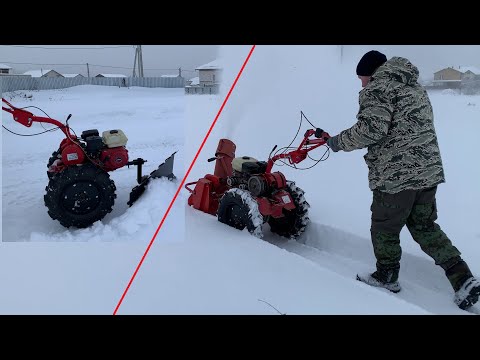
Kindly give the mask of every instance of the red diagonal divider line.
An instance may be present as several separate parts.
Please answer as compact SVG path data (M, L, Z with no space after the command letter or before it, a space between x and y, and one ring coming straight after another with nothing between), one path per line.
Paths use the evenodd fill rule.
M240 77L250 58L254 50L256 45L253 45L233 83L217 114L210 127L197 152L185 175L168 207L143 255L132 276L119 301L112 315L116 315L127 293L146 257L155 240L157 235L170 211L189 174L208 138L215 125L227 102Z

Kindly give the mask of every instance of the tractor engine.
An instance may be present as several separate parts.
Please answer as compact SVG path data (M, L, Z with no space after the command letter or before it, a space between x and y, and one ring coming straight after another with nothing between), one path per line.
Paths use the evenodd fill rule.
M104 131L100 137L97 129L83 131L81 136L85 143L84 149L89 158L100 161L106 171L113 171L126 165L128 161L128 151L125 147L128 140L122 130L114 130Z
M244 190L248 190L254 197L269 196L274 190L284 188L286 185L286 180L283 174L279 172L269 173L265 173L267 167L267 163L248 156L245 156L232 159L232 176L227 178L227 184L231 187L236 187Z
M67 166L78 165L83 163L88 159L97 164L101 163L102 168L106 171L113 171L126 165L128 161L128 151L125 146L128 140L122 130L114 130L104 131L100 137L97 129L82 131L80 146L75 143L71 143L66 139L60 144L61 159L62 165Z

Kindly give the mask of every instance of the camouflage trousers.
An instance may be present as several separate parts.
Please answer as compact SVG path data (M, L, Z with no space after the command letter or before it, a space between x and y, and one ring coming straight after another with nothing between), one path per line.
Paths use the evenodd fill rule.
M436 222L437 218L436 193L437 186L431 188L419 190L406 190L393 194L374 190L371 208L372 214L371 235L375 256L377 260L377 270L384 272L389 271L393 282L397 280L400 267L400 261L402 252L400 244L400 233L405 224L413 238L420 246L422 250L434 260L437 265L442 266L446 272L447 277L455 290L460 286L466 275L471 274L467 266L460 257L461 253L452 243Z

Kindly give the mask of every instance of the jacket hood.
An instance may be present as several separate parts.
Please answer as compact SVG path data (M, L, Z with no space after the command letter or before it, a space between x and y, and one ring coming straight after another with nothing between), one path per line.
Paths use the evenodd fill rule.
M393 57L390 59L377 69L376 71L372 76L372 78L377 79L383 79L392 80L409 85L414 85L417 81L419 76L419 72L417 67L411 63L408 59L400 57Z

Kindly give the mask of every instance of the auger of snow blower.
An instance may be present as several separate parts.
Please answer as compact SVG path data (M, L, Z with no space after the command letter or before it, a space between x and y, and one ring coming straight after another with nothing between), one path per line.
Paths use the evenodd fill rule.
M51 124L61 129L65 136L56 151L54 151L47 164L47 173L49 182L45 189L44 202L52 219L57 220L65 227L72 227L84 228L105 217L107 213L111 213L116 197L116 186L108 173L126 166L137 165L137 185L132 189L128 203L130 206L140 197L151 178L166 177L171 180L175 178L173 171L174 153L155 170L148 175L142 175L142 165L147 161L141 158L130 161L126 146L128 139L122 130L118 129L103 131L101 137L97 129L86 130L82 132L81 137L77 137L68 125L69 115L65 124L49 117L39 117L25 110L14 106L2 98L7 107L2 106L2 110L11 113L15 121L27 127L31 127L34 122Z
M191 193L188 199L188 204L196 209L216 216L219 221L240 230L247 228L252 235L263 238L263 224L268 223L272 232L291 239L296 239L304 232L309 221L308 214L309 205L304 196L304 191L293 182L286 179L283 173L277 171L271 172L276 160L285 161L294 166L307 158L309 152L325 144L330 135L321 128L307 130L301 143L295 150L272 155L276 148L274 147L267 161L260 161L249 156L235 157L236 145L229 139L220 139L215 156L207 160L216 162L214 174L208 174L196 182L186 183L185 188ZM196 185L192 190L191 185Z

